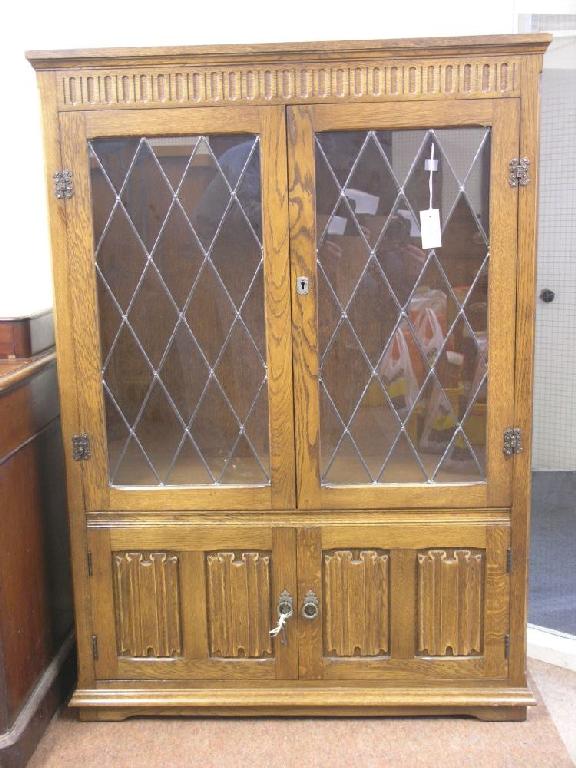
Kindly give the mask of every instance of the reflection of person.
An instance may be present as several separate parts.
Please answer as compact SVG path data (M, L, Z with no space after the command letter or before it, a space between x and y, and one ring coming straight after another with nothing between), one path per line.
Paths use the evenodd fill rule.
M320 234L327 225L322 246L321 261L325 257L338 261L347 256L353 258L365 237L369 247L376 247L376 255L402 305L406 302L425 261L425 253L415 244L420 241L410 233L417 231L417 225L407 205L396 204L398 188L382 157L382 149L377 147L373 138L366 139L366 133L353 131L318 134L323 153L316 149L316 210ZM338 187L346 193L348 204L342 200L338 203ZM363 155L351 173L361 147ZM323 152L331 166L332 171L327 167ZM389 152L384 135L384 151ZM381 231L386 223L386 230L380 238ZM359 237L358 226L364 237ZM365 202L373 209L368 211ZM338 186L334 180L334 175L338 180ZM355 212L355 218L351 212L351 207Z
M344 220L341 224L342 234L353 236L357 231L348 208L343 202L339 204L336 211L332 210L338 201L339 185L345 184L365 138L365 132L327 132L318 134L318 139L323 151L316 147L316 165L315 174L316 198L315 202L317 219L318 237L322 235L325 226L330 226L323 243L326 254L338 259L343 255L343 249L338 240L338 236L329 231L335 229L332 213ZM332 169L329 169L324 158L324 153Z
M247 165L246 165L255 137L249 137L244 140L228 148L221 154L215 153L220 167L230 186L234 189L243 170L245 170L237 191L240 196L242 207L257 235L261 238L261 183L260 176L259 149L257 145ZM229 189L217 170L212 179L203 192L195 207L193 214L193 223L200 237L205 243L211 240L219 224L229 197Z
M415 243L416 238L410 238L411 221L398 213L395 213L391 218L386 231L380 242L377 252L378 259L401 305L405 304L422 270L423 265L426 259L426 253L419 247Z

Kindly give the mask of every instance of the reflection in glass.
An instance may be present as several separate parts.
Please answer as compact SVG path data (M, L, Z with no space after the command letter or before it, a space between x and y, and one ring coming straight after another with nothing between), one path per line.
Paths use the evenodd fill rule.
M268 404L265 357L264 303L262 261L260 164L258 138L249 135L95 139L89 145L104 398L110 481L113 485L144 486L215 484L263 485L269 483Z
M449 129L318 133L316 137L316 196L320 386L320 448L323 485L382 483L449 483L485 480L486 434L490 129L470 127ZM426 251L421 248L419 211L429 208L429 174L424 167L433 143L438 166L433 178L434 206L440 208L442 247Z

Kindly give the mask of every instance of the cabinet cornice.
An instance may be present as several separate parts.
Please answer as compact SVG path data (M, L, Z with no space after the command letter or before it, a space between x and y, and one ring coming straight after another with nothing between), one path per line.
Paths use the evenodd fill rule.
M328 62L333 61L345 63L361 59L420 58L444 56L469 56L472 49L477 56L533 54L543 53L552 39L550 34L537 34L422 38L352 41L328 41L267 44L212 45L159 47L135 47L29 51L25 55L36 70L119 66L194 65L234 66L257 63L266 66L292 61Z
M460 98L486 98L519 96L520 57L464 57L466 58L342 61L322 64L307 62L259 65L218 66L145 66L118 68L75 70L64 70L57 73L57 94L59 110L149 107L155 108L207 105L319 103Z

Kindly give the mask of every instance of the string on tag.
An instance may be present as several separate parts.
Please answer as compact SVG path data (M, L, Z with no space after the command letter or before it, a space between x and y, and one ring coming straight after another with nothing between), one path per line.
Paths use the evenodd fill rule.
M433 209L433 174L437 169L438 161L434 159L435 147L433 141L431 144L431 153L430 158L425 160L425 169L429 171L429 209Z
M433 173L438 170L438 161L434 158L435 150L434 142L431 142L431 150L430 158L425 160L425 171L429 171L429 205L428 209L420 212L420 231L422 246L425 250L433 248L441 247L441 226L439 213L439 209L433 208Z
M279 613L278 622L276 626L268 632L269 634L274 637L280 634L290 615L283 613Z

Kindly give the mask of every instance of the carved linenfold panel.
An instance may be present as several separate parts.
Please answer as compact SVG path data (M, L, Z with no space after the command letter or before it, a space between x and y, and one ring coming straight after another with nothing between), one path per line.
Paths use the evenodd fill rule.
M361 657L386 655L389 650L389 554L379 550L360 551L348 550L324 552L324 652L326 656L347 657Z
M161 658L178 656L182 653L180 609L179 560L176 555L164 552L114 552L113 561L118 652L120 656Z
M517 95L519 87L519 60L513 57L477 59L386 60L381 62L275 64L216 68L204 67L158 67L101 70L65 71L58 74L60 106L65 109L96 107L128 107L145 104L149 106L176 106L189 104L278 103L325 100L330 101L357 99L371 101L385 99L458 96L504 96Z
M473 656L482 654L482 643L484 596L483 581L485 565L485 554L482 550L459 549L429 550L418 554L418 654L429 656Z
M271 595L270 591L271 573L271 558L269 552L218 552L207 555L207 591L210 633L210 655L219 657L261 658L273 656L272 640L269 633L271 626Z

